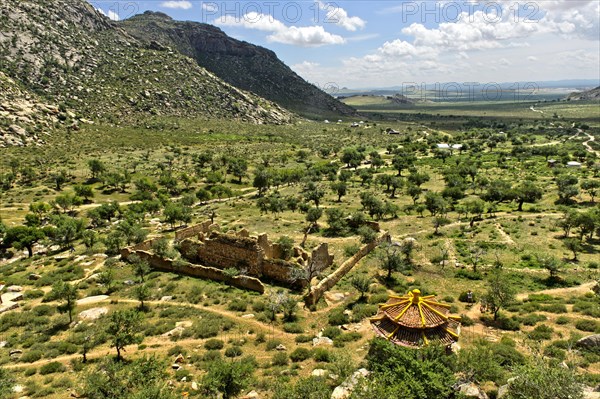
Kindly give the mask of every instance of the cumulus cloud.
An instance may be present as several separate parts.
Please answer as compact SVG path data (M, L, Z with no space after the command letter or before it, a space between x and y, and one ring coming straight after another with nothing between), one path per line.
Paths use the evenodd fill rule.
M117 12L114 11L109 9L107 14L101 9L99 8L95 9L103 15L109 18L110 20L115 21L119 21L120 19L120 18Z
M321 26L308 26L304 27L288 26L269 15L254 12L250 12L239 18L231 15L227 15L214 21L213 24L224 26L234 26L257 30L270 32L266 39L270 42L274 42L304 47L316 47L325 45L340 44L346 43L343 37L328 32Z
M340 26L345 29L349 31L355 31L359 29L363 29L366 25L366 21L357 16L349 17L348 12L334 3L329 3L325 4L319 1L319 7L326 12L325 23L333 23Z
M159 5L164 8L176 9L180 9L187 10L192 8L193 7L191 2L186 0L173 0L169 1L164 1Z

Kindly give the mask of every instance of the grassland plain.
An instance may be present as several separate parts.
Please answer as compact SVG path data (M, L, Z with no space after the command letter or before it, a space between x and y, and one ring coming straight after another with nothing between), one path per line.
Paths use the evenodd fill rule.
M338 124L302 120L282 126L251 125L234 121L153 117L133 126L101 124L82 125L79 131L49 137L44 147L2 148L0 216L8 231L25 223L46 233L34 246L32 258L18 248L4 248L7 257L0 266L0 280L25 289L21 307L0 316L1 365L9 370L23 390L13 395L58 399L70 392L84 392L85 378L106 357L115 353L103 328L113 311L140 308L138 286L148 286L142 327L143 342L127 346L126 359L131 360L150 353L171 363L181 353L184 359L179 370L167 371L173 392L198 397L210 397L204 377L217 359L245 359L256 366L244 393L254 388L263 398L277 397L277 380L300 381L321 368L331 376L322 381L329 391L364 362L372 335L367 319L389 295L417 288L450 304L452 312L465 315L461 344L464 349L481 347L481 338L513 347L529 357L539 353L565 363L591 387L600 381L600 357L594 352L573 350L574 340L600 330L600 305L592 289L598 277L598 204L592 182L598 182L598 158L584 143L600 134L598 103L561 102L532 104L425 104L406 110L375 112L387 120L366 119L352 129L350 119ZM273 305L283 295L300 304L301 293L270 285L262 296L212 282L152 271L142 277L112 254L114 236L121 247L148 235L172 238L176 227L213 218L223 231L247 229L253 234L266 232L274 242L285 235L299 245L312 222L306 219L317 208L324 211L307 237L306 248L328 241L337 266L354 253L363 238L345 221L347 216L376 220L397 242L411 236L419 243L387 280L382 247L359 263L314 310L294 306L292 317ZM460 301L470 289L478 300L486 295L489 276L500 269L516 294L514 301L501 309L498 321L477 306ZM78 298L107 294L109 298L75 306L75 322L70 324L53 286L58 280L74 283ZM507 366L501 376L479 381L492 396L514 370ZM539 189L518 212L518 191L526 180ZM83 221L84 227L68 238L64 233L61 216ZM364 299L352 284L356 276L367 276L371 283ZM110 314L94 321L80 318L83 311L105 307ZM333 339L333 346L312 347L312 338L322 333ZM117 202L120 209L105 219L92 212ZM187 218L169 220L170 210L176 206L190 213ZM540 259L551 255L559 265L553 274ZM465 147L451 152L437 147L438 143L461 143ZM593 228L576 218L589 215ZM582 163L580 168L565 167L570 160ZM50 204L41 212L30 204ZM81 363L83 347L90 362ZM559 162L554 168L547 164L552 157ZM397 135L385 134L387 128L401 132ZM345 183L343 195L334 183Z

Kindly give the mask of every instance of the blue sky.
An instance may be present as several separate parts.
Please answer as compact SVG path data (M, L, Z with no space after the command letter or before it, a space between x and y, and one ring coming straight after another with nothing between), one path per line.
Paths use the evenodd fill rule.
M271 49L288 65L307 80L321 86L332 84L341 87L384 87L437 82L518 82L571 79L600 79L600 0L488 1L356 1L196 1L190 0L116 1L89 1L113 19L122 19L147 10L162 11L175 19L205 22L218 26L231 36Z

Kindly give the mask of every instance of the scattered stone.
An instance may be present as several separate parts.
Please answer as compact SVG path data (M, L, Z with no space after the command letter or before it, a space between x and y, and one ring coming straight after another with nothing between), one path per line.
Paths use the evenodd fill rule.
M277 351L285 351L287 350L286 346L282 345L284 344L279 344L276 348Z
M15 293L24 291L22 286L14 285L13 285L6 288L7 293L8 292L12 292Z
M23 294L20 292L8 292L2 295L2 302L4 303L8 303L20 301L24 299Z
M124 283L126 285L131 286L135 284L136 283L132 280L125 280Z
M0 341L0 348L3 348L7 346L8 344L8 342L6 341Z
M28 276L29 281L30 280L35 280L33 281L41 279L42 276L38 274L32 273Z
M24 387L21 385L16 385L12 387L12 389L14 393L22 393L24 391Z
M487 394L477 385L470 382L462 384L457 387L457 391L461 393L464 396L468 398L488 399Z
M173 366L171 366L173 370L177 370L176 371L181 369L182 368L179 364L175 363L173 364L171 365Z
M175 335L179 335L183 332L185 328L181 326L176 326L175 328L163 334L162 333L162 337L170 337Z
M191 388L192 390L197 391L199 388L197 382L196 383L195 381L191 383Z
M327 374L327 370L321 369L314 369L311 374L312 376L317 377L322 377L326 375Z
M325 345L328 346L333 346L333 342L330 338L322 336L320 337L313 338L313 346Z
M242 399L259 399L260 397L258 393L254 390L253 390L244 396L240 398Z
M187 328L192 327L193 323L194 322L188 321L178 321L180 322L176 322L176 327L180 327ZM199 320L202 317L198 317Z
M324 296L326 301L331 304L338 303L344 300L346 296L342 293L338 293L326 292Z
M161 297L160 301L171 301L173 300L173 296L165 296Z
M250 318L254 318L256 316L253 314L247 314L243 315L240 317L248 319Z
M174 359L174 363L181 364L179 363L183 363L185 362L185 358L184 357L181 353Z
M331 396L331 399L345 399L349 398L354 388L358 382L360 378L368 377L369 371L363 368L361 368L355 372L349 377L339 386L335 388Z
M2 303L4 304L0 306L0 314L8 311L13 310L19 307L19 305L18 303L10 302L8 303Z
M94 308L83 311L79 313L79 318L83 320L93 321L108 313L108 308L106 307L96 307L98 308Z
M187 376L184 376L181 380L181 382L187 382Z

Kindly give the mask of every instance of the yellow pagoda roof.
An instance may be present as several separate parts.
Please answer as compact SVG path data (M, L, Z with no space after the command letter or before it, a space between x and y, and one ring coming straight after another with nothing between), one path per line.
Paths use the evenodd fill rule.
M436 302L433 295L422 296L420 290L416 289L403 296L390 296L387 303L380 305L378 314L370 320L375 332L379 335L399 345L418 347L427 344L432 341L438 341L443 344L448 345L456 341L460 332L460 317L448 315L450 305Z

